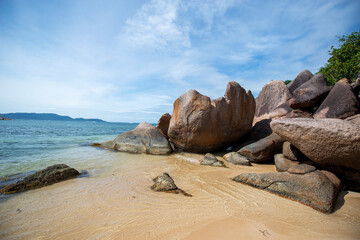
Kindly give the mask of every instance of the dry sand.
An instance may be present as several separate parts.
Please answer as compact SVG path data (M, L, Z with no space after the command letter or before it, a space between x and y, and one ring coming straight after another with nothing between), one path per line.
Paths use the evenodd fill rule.
M77 178L40 189L30 191L12 196L0 202L0 239L175 239L210 239L219 239L360 239L360 193L350 192L342 192L339 197L335 212L327 215L301 204L252 187L233 182L231 178L243 172L264 172L275 171L275 167L271 165L237 166L226 163L229 168L220 168L198 165L204 155L188 154L175 154L168 156L137 155L104 151L105 159L91 159L90 177ZM152 179L166 171L174 178L178 187L193 195L193 197L151 191Z

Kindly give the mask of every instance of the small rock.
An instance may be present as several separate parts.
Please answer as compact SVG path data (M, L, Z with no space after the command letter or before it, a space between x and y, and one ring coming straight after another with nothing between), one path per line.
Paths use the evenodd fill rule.
M289 142L287 141L286 140L283 144L283 149L282 147L284 157L285 157L290 160L295 161L305 160L306 158L298 149Z
M236 152L232 152L225 154L223 157L225 160L233 164L238 165L244 165L251 166L251 164L249 160L247 158Z
M204 165L205 165L217 167L225 167L224 163L216 158L213 154L209 153L207 153L204 157L203 161L199 164Z
M154 191L161 192L166 192L178 194L180 193L186 196L191 196L189 197L193 196L189 194L180 189L176 186L174 181L170 176L168 173L163 173L163 175L161 175L153 179L154 184L150 188Z
M285 155L281 154L276 154L274 157L275 167L276 165L276 170L279 172L284 172L286 171L290 168L299 164L299 162L297 161L290 160L283 156Z

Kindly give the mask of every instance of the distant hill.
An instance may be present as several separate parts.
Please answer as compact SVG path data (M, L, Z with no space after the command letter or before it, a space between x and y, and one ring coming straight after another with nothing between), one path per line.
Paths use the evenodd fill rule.
M51 113L13 113L1 114L0 112L0 116L4 118L14 119L33 120L49 120L68 121L89 121L104 122L103 120L99 119L92 119L76 118L72 118L68 116L62 116L57 114Z

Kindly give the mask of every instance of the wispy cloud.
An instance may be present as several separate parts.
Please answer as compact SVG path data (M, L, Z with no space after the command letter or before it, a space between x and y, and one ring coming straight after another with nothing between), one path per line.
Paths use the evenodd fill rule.
M336 43L335 35L346 34L359 29L360 20L357 16L360 2L348 0L318 1L276 1L242 0L182 1L178 0L124 1L107 1L101 4L97 1L80 2L62 1L55 5L45 1L36 0L27 3L15 1L0 1L0 112L25 111L47 111L51 109L61 114L71 114L75 117L98 117L113 121L145 121L156 122L162 113L172 111L172 102L188 89L193 88L213 98L223 95L228 81L234 80L257 95L264 84L273 79L292 79L304 68L315 72L328 60L327 52L331 45Z

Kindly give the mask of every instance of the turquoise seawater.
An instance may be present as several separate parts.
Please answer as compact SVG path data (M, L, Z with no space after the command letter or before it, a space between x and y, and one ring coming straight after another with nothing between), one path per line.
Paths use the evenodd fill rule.
M0 121L0 177L6 176L23 172L34 171L56 163L65 163L75 167L85 164L96 154L100 154L99 151L87 145L96 142L101 142L114 139L118 135L124 132L134 129L137 125L136 123L124 123L65 121L35 120L11 120L9 121Z

